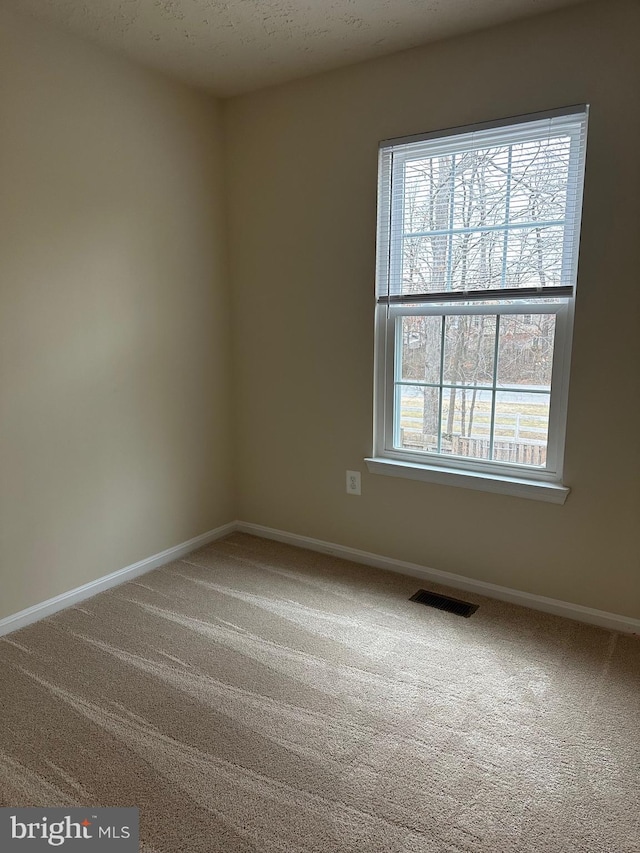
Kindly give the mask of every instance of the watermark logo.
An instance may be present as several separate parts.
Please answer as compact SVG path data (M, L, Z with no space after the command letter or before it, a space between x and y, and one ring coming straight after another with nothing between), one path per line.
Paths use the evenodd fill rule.
M4 853L26 853L58 849L74 853L96 851L100 853L139 853L139 816L137 808L98 808L92 809L74 808L70 809L56 808L0 808L0 850Z

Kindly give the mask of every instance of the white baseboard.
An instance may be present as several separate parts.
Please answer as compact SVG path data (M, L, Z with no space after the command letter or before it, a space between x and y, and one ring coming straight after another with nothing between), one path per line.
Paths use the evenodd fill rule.
M563 601L529 593L447 572L296 534L248 522L236 521L224 525L115 572L0 620L0 636L17 630L108 589L137 577L189 553L194 550L237 531L349 560L366 565L431 581L454 588L501 600L612 630L640 635L640 620Z
M238 531L264 538L271 539L299 547L328 554L359 563L431 581L459 589L605 628L625 633L640 634L640 620L510 588L423 566L378 555L352 548L251 523L239 521L234 528Z
M0 636L17 630L115 586L124 583L189 553L194 550L228 535L237 529L236 522L231 522L189 540L110 574L23 610L0 620Z

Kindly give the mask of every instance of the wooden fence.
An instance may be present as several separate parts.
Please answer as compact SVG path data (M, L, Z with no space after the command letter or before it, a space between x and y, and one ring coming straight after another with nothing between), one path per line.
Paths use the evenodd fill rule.
M520 441L494 440L493 460L540 467L546 464L547 445ZM481 459L489 459L489 438L472 438L455 435L448 439L443 437L442 451L453 455ZM426 450L435 450L435 436L408 429L401 429L402 447L407 449Z

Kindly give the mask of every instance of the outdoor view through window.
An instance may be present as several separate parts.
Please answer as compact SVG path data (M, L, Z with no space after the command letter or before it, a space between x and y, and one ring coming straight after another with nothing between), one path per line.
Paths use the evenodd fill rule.
M556 480L561 477L586 130L586 107L501 124L381 144L380 161L377 296L376 456L424 464L453 466L489 473L498 471Z

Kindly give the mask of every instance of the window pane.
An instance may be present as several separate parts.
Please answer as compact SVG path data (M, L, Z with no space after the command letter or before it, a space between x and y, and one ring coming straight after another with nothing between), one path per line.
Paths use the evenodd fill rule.
M508 174L509 146L479 149L457 154L453 168L454 181L453 228L474 228L505 223L506 217L506 198Z
M493 380L496 320L494 315L455 315L445 317L444 384L472 384L491 385Z
M451 246L451 289L455 290L499 288L502 284L503 264L505 245L505 236L503 231L480 231L453 235Z
M563 219L565 215L567 178L569 163L570 139L566 136L552 138L515 144L512 149L511 180L511 193L509 215L509 220L527 222Z
M440 383L440 358L442 317L436 316L416 316L414 317L403 317L401 323L401 379L406 380L412 380L421 382Z
M450 205L452 190L452 156L440 156L416 159L406 163L405 168L404 201L404 233L444 230L450 226Z
M445 235L407 238L403 240L402 275L402 294L410 293L439 292L447 290L448 256L449 238Z
M564 227L542 227L538 228L525 228L510 230L507 241L507 257L505 287L543 287L561 285L562 258L564 235Z
M483 459L489 459L492 392L466 388L447 389L443 389L442 408L441 453Z
M551 384L556 316L552 314L519 314L517 315L501 315L500 322L497 385L502 386L511 386L518 385L550 390Z
M436 451L438 429L440 392L438 388L419 386L397 386L397 394L396 398L399 402L399 429L395 432L399 439L399 448L415 451Z
M550 395L499 391L496 396L493 460L541 467L546 464Z

